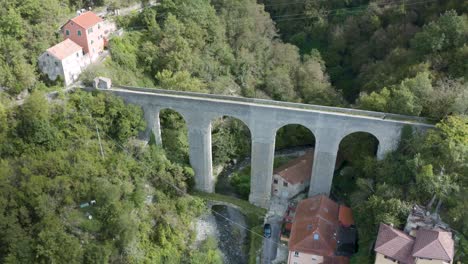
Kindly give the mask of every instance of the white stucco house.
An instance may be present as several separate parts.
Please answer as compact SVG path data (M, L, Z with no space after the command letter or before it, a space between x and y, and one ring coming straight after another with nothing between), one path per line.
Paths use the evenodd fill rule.
M65 40L48 49L40 56L38 61L41 72L47 75L50 80L56 80L58 76L61 76L66 86L77 80L80 74L90 63L89 57L83 54L83 48L71 40L66 38Z
M295 196L301 192L306 190L310 183L310 179L312 171L313 159L314 151L310 151L305 154L285 164L274 170L273 176L272 191L272 195L277 196L284 199L288 199Z
M309 188L314 158L314 149L310 149L303 155L290 161L274 170L273 175L273 179L271 192L273 196L276 196L282 199L290 199ZM339 153L335 165L335 170L339 168L344 161Z

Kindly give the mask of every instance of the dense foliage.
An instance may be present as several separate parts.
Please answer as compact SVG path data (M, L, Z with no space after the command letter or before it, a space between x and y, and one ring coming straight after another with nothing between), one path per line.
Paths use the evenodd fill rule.
M349 165L334 178L333 194L353 207L360 232L361 250L353 261L360 264L371 261L367 250L373 242L379 221L402 225L412 203L432 204L452 226L459 238L457 257L465 262L468 255L468 202L467 120L468 108L468 6L466 1L421 1L333 0L327 1L249 0L161 0L159 5L128 16L115 18L126 34L110 41L110 58L89 68L82 76L85 84L97 75L109 76L116 84L252 97L335 106L350 106L371 110L430 117L438 121L438 128L423 136L405 133L399 149L380 161L374 160L376 143L368 135L356 134L344 139L339 147ZM6 99L0 92L0 263L105 263L109 262L142 263L221 263L214 240L205 241L198 252L191 247L194 237L189 223L204 210L201 201L180 196L167 182L187 191L193 184L193 172L189 166L187 132L183 117L168 109L160 112L164 149L152 145L147 148L140 148L133 139L144 127L141 110L112 97L79 93L63 96L49 103L39 91L55 85L38 73L37 58L44 50L61 40L59 27L80 8L113 9L139 2L131 0L0 0L0 90L14 96L26 89L32 92L25 102ZM213 160L217 166L250 154L250 130L240 121L229 116L212 121ZM276 148L314 144L315 139L305 127L289 126L277 131ZM233 177L232 182L244 198L249 194L250 177L247 169ZM96 199L96 204L80 209L80 204ZM116 144L122 145L131 152L123 152Z
M468 39L468 19L466 15L468 7L465 1L379 1L375 0L327 1L312 0L292 2L285 0L267 0L265 5L275 21L283 39L298 46L304 54L317 48L323 57L332 82L343 94L348 101L352 102L358 98L374 92L379 94L373 96L374 105L370 109L402 112L408 114L418 114L418 106L425 103L426 97L419 98L420 92L430 92L426 86L417 91L401 83L420 74L429 75L430 81L434 87L433 95L438 95L430 105L435 106L442 102L449 105L452 95L465 95L464 109L460 112L466 111L466 87L468 51L466 44ZM408 109L398 110L398 106L392 105L388 97L398 98L404 104L416 104L416 109ZM429 111L424 114L439 116L441 110L438 106L435 113ZM460 85L466 85L461 91L456 88Z
M379 223L383 222L400 227L405 224L409 211L413 204L428 205L432 212L437 211L441 214L443 220L448 223L455 231L455 235L462 241L457 246L457 258L466 261L468 250L466 239L468 235L467 206L466 196L468 192L468 118L464 116L447 118L437 125L438 130L432 130L423 136L415 135L410 131L405 131L399 148L394 152L388 154L385 159L378 161L372 158L373 154L370 149L361 149L354 147L354 154L358 157L334 179L334 194L352 205L360 233L361 248L367 248L374 242ZM367 252L363 251L354 259L357 263L374 263Z
M167 89L240 95L251 97L265 97L274 99L331 105L340 104L340 97L329 84L328 77L324 72L324 64L318 52L313 51L301 57L297 48L289 44L285 44L278 40L274 24L262 7L252 0L232 1L216 1L196 0L192 1L178 0L163 0L157 8L148 9L129 18L119 19L121 25L130 31L126 36L112 39L110 46L112 58L104 67L94 68L88 72L87 80L98 74L107 73L119 84L136 85L148 85L150 81L155 85ZM128 71L134 72L130 77Z
M184 168L169 161L162 150L154 146L143 148L131 140L145 126L140 108L124 104L122 100L102 94L76 93L52 103L46 101L44 94L37 92L30 95L23 105L17 106L4 100L0 107L0 263L161 263L222 263L212 240L202 245L203 251L193 251L194 232L190 226L194 218L204 211L204 205L200 200L181 195L172 185L186 191L193 175L191 168ZM93 200L97 203L80 207ZM120 145L130 152L122 151Z

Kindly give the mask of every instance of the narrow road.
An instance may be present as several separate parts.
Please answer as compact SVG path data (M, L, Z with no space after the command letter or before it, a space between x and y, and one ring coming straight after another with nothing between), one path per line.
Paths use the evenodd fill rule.
M271 264L271 263L276 257L277 252L277 248L279 243L281 227L281 217L276 215L271 217L266 221L271 224L271 229L272 233L270 238L264 238L261 262L263 264Z

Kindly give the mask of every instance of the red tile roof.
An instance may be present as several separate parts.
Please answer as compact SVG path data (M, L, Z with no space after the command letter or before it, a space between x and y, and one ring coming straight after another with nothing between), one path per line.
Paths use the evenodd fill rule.
M380 224L379 231L376 242L375 247L375 251L386 256L399 261L404 264L410 264L415 263L411 253L414 243L414 239L410 236L399 230L385 224Z
M450 262L453 260L454 252L454 242L452 238L452 234L449 232L438 230L419 229L416 234L416 239L412 254L414 258L415 257L443 260L443 261Z
M312 149L305 154L297 158L290 161L274 170L274 174L281 176L285 180L291 184L302 183L300 182L309 181L311 176L313 161L314 153Z
M90 11L88 11L70 20L71 21L72 21L85 29L87 29L97 24L98 23L103 21L103 19L98 16L94 13Z
M343 205L340 205L339 210L339 214L338 219L341 225L348 227L354 224L354 219L353 217L351 208L348 207Z
M309 150L303 155L298 157L279 167L274 170L274 174L281 176L285 180L291 184L295 184L306 181L309 181L312 171L314 156L314 150L313 148ZM335 166L335 169L339 167L343 161L342 156L338 154Z
M296 251L323 256L333 256L336 249L336 241L335 237L338 224L338 204L323 195L319 195L300 201L297 207L296 213L292 228L289 244L289 251Z
M49 53L60 60L62 60L75 53L82 50L82 47L77 44L71 40L67 39L53 46L46 50L49 52Z

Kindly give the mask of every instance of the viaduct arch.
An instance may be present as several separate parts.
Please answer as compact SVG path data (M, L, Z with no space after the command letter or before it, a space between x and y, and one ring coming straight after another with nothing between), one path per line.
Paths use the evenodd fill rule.
M299 124L309 129L315 137L314 163L312 171L309 196L322 193L329 194L332 182L335 163L340 142L347 135L357 132L366 132L376 137L379 142L377 156L380 160L388 152L397 147L402 129L406 125L412 126L415 130L424 131L435 126L425 122L422 118L352 109L282 102L268 100L165 90L119 86L100 91L111 93L121 97L128 103L136 104L142 107L148 126L144 134L144 139L149 139L152 132L157 144L161 144L161 130L159 118L159 112L166 108L174 110L181 114L186 122L188 130L190 163L195 172L196 189L207 192L214 192L214 181L212 168L211 120L225 116L235 117L247 125L251 134L251 157L252 161L250 202L258 206L267 207L270 198L276 133L279 128L289 124Z

